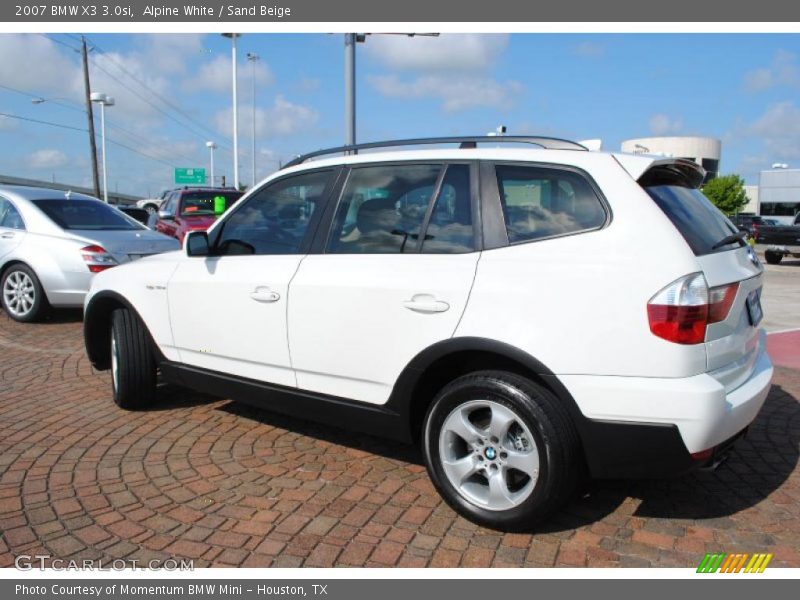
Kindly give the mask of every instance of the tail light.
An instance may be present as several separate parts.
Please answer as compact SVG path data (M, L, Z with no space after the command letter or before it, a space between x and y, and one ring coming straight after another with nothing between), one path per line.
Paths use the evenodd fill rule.
M92 245L81 248L82 257L91 273L96 273L118 265L118 262L105 249L100 246L95 245Z
M649 324L652 333L661 338L678 344L695 344L704 343L707 325L727 319L738 289L739 283L709 288L703 273L695 273L678 279L661 290L648 302L647 308Z

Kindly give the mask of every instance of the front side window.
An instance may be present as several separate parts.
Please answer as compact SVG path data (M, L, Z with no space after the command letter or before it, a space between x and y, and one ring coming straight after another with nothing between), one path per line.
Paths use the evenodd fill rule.
M145 228L134 219L98 200L80 199L42 199L40 200L33 200L33 204L58 226L66 230L138 230Z
M222 225L222 230L216 248L216 254L223 255L246 254L268 255L275 254L296 254L301 252L301 246L308 233L308 225L324 196L334 171L316 171L282 179L257 191L232 213Z
M352 254L365 253L379 254L386 253L407 253L416 252L420 233L442 165L415 165L385 165L353 168L350 173L338 207L327 249L330 253Z
M497 166L496 171L500 196L509 242L516 243L563 235L599 228L606 222L606 213L599 198L587 180L578 173L568 170L534 166Z

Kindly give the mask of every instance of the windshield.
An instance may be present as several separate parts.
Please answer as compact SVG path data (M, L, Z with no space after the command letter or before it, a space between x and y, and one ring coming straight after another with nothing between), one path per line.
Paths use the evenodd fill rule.
M205 215L219 216L241 197L243 193L234 191L219 192L213 191L207 191L189 192L182 195L181 204L181 216Z
M43 212L57 225L66 230L138 230L146 228L133 219L120 211L98 200L80 199L44 199L32 201Z
M700 190L674 185L658 185L644 188L682 235L696 256L734 249L742 245L738 239L720 246L716 245L723 239L739 231L722 212L717 209Z

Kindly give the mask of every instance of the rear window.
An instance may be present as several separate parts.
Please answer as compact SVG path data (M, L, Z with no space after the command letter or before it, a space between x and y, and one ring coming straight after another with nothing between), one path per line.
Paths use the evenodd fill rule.
M90 200L42 199L33 201L34 205L45 213L52 221L64 230L137 230L145 228L134 219L124 214L120 211L98 200Z
M726 237L739 231L702 193L697 189L673 185L659 185L644 188L682 235L696 256L725 251L740 247L744 242L736 240L717 248L713 247Z
M219 216L240 198L243 194L240 192L222 192L209 191L205 192L192 192L184 193L181 198L181 216L201 215L205 216L214 215Z

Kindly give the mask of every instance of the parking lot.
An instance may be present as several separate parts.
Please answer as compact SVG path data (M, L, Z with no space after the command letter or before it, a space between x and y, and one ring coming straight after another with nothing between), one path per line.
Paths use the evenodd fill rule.
M590 482L569 506L532 534L504 534L481 528L457 516L435 493L415 449L278 415L167 386L157 407L146 412L123 412L111 402L109 374L94 372L84 355L79 312L68 311L38 325L22 325L0 314L0 566L12 566L16 556L43 554L70 560L96 559L161 560L172 557L194 559L195 566L400 566L404 567L573 566L697 566L705 552L773 552L772 566L800 566L800 471L797 464L800 439L800 370L792 368L800 351L796 336L776 344L777 366L773 389L748 438L739 442L729 460L719 470L668 481ZM767 329L778 331L799 327L800 260L767 267L764 301Z

